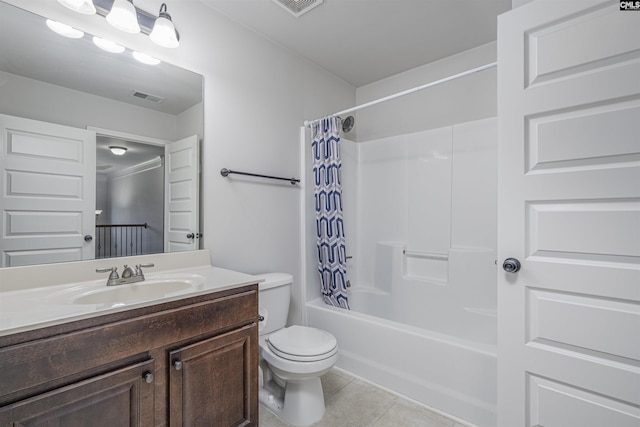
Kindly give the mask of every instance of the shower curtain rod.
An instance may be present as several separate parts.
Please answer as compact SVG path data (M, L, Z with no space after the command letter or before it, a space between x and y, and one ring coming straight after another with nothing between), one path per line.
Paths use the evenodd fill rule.
M403 91L384 97L359 105L331 114L329 117L337 116L362 109L368 107L409 94L431 87L484 70L497 66L497 62L493 62L488 64L481 66L456 74L416 87ZM323 119L317 119L310 121L304 121L304 126L307 127Z

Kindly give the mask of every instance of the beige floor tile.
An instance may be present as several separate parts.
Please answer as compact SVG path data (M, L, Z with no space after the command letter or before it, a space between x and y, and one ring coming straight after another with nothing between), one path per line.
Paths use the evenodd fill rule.
M347 385L353 381L353 377L349 377L344 374L337 371L330 371L321 377L321 379L325 400L327 399L327 396L331 396Z
M454 421L444 417L421 406L402 399L398 399L395 404L380 417L371 427L454 427Z
M263 406L259 404L259 427L289 427L283 422L275 415Z
M341 389L336 393L330 396L326 399L327 407L327 412L335 416L340 422L339 426L360 427L366 427L371 425L375 421L394 404L396 397L392 394L377 388L367 383L358 380L354 380Z
M326 410L324 418L312 427L465 427L424 407L358 379L338 370L333 370L323 376L322 379ZM260 427L289 427L267 409L261 406L259 417Z

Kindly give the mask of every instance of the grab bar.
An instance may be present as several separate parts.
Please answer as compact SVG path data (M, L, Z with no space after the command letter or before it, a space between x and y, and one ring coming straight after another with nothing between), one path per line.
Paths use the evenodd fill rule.
M448 260L448 254L440 253L425 252L409 251L405 250L404 249L403 254L407 256L421 258L439 260Z
M223 177L227 177L230 174L236 174L257 177L269 179L289 181L293 186L300 182L300 180L295 178L289 178L279 177L267 175L244 172L234 171L226 168L222 168L220 173Z

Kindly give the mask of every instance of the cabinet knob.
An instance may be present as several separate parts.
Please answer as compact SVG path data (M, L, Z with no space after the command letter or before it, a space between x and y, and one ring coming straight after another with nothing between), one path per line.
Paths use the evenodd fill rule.
M180 370L181 370L183 366L181 361L174 361L173 364L174 368L179 371Z
M154 375L150 372L146 372L143 376L144 381L148 384L151 384L154 380Z

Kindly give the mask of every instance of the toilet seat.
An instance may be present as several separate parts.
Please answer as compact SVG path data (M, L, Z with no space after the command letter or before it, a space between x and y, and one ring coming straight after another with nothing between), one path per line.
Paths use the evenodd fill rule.
M266 342L270 350L275 354L285 359L293 361L308 362L318 361L329 358L337 353L337 340L333 335L326 331L314 328L296 325L275 332L266 338Z

